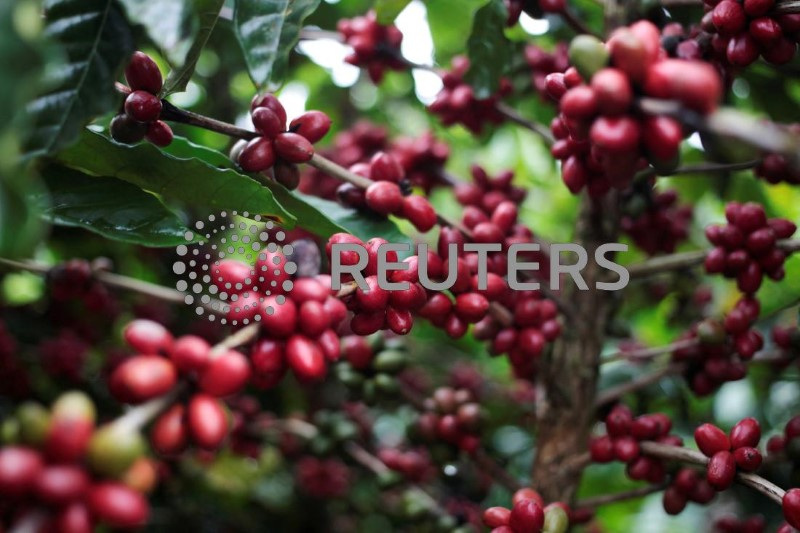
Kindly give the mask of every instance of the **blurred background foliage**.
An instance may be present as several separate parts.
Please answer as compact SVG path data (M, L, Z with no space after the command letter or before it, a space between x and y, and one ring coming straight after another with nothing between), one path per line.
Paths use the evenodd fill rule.
M23 142L32 127L21 109L48 88L48 79L65 64L64 52L45 33L39 4L32 0L0 3L0 162L0 255L53 263L73 257L110 257L119 273L172 286L172 240L147 244L167 246L163 251L145 250L120 236L130 228L110 218L102 207L104 186L110 198L121 193L114 185L88 186L97 197L93 233L79 227L82 214L54 211L65 194L77 194L72 185L88 178L79 171L71 183L69 171L48 168L41 159L20 161ZM481 164L491 173L506 169L515 170L515 183L529 189L520 217L542 238L560 243L571 240L578 200L567 192L546 146L533 133L507 123L476 137L461 127L445 128L424 109L440 88L437 76L423 70L388 73L382 85L374 86L360 70L342 62L347 50L334 40L304 40L289 53L284 77L271 83L292 118L307 109L321 109L333 119L333 129L323 144L361 119L387 126L391 136L416 136L430 130L451 147L448 172L467 180L470 164ZM332 516L363 531L385 531L395 524L378 499L378 481L362 474L353 490L353 497L323 506L305 500L292 488L291 467L268 445L258 462L224 455L209 465L189 461L156 505L154 530L214 531L227 530L323 530ZM783 373L776 382L765 368L740 381L726 384L712 399L694 399L679 380L666 380L635 397L637 410L668 412L677 422L676 429L688 442L699 421L715 420L725 429L744 416L755 416L767 427L780 427L800 406L796 369ZM169 97L178 106L242 126L247 125L249 101L256 91L234 29L232 2L226 2L220 19L196 60L196 70L184 90ZM447 67L453 56L465 53L475 14L488 0L375 0L404 33L403 54L415 63ZM696 206L691 237L681 249L704 248L703 226L722 221L725 201L763 201L769 215L780 215L800 224L800 189L785 185L768 185L744 171L723 176L687 175L659 181L659 188L677 188L682 201ZM709 507L691 506L679 517L667 517L657 495L601 508L599 520L607 531L645 533L704 531L712 514L733 509L740 515L764 511L777 520L778 509L753 493L736 488ZM218 3L200 1L196 12L173 0L121 1L129 22L126 28L137 48L156 58L165 73L169 70L168 59L181 61L201 27L202 10ZM632 283L622 300L618 335L610 337L607 352L614 352L620 339L628 336L650 345L668 344L691 322L680 291L660 295L658 280ZM780 69L758 63L734 83L730 105L783 122L800 121L800 67L796 62ZM499 383L509 383L507 361L490 358L481 344L469 339L453 342L439 331L419 322L409 339L414 360L436 382L460 361L467 361ZM526 480L535 447L524 412L515 411L511 421L501 413L485 440L516 478ZM493 59L504 65L520 64L518 52L527 42L549 49L572 34L557 17L535 20L524 15L521 24L505 31L505 50L516 52ZM767 326L780 321L793 320L800 291L800 258L786 262L787 277L781 284L766 283L760 294ZM178 141L166 151L178 156L201 158L215 167L232 142L227 137L200 129L176 125L174 133L215 153ZM43 281L34 274L14 273L3 276L0 291L3 306L34 309L43 292ZM374 5L370 0L323 0L303 25L333 32L337 20L363 14ZM589 467L581 489L582 497L634 487L624 476L623 465ZM380 411L375 427L378 440L389 444L396 442L411 414L406 407ZM265 394L265 404L283 413L305 405L304 393L291 381ZM524 116L548 124L554 113L553 106L531 93L515 95L510 103ZM712 290L717 315L732 306L738 295L731 281L702 280ZM209 211L160 197L170 211L158 213L187 225ZM615 363L603 366L602 385L609 386L647 371L645 367ZM593 0L573 0L577 12L592 28L602 28L602 9ZM438 190L432 200L443 212L457 216L460 209L448 190ZM694 138L684 145L684 162L702 161L701 144ZM482 505L506 504L509 494L495 486ZM689 294L702 281L687 273L679 273L681 291ZM463 472L457 464L445 474L457 495ZM54 392L58 384L41 375L36 379L43 397ZM638 9L656 19L664 15L645 0ZM111 114L95 119L94 129L101 132L109 122ZM676 10L682 20L698 19L698 11ZM631 262L645 258L632 247L623 259ZM105 348L101 343L92 349L98 368ZM98 231L98 219L108 222L108 232ZM160 310L174 318L185 310ZM511 409L489 404L488 410ZM150 206L152 197L138 199Z

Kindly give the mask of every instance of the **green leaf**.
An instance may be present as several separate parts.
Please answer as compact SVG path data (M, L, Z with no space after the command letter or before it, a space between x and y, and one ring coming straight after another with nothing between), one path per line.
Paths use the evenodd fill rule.
M182 159L167 154L147 143L131 146L117 143L100 134L86 130L78 143L57 155L58 161L67 166L95 176L109 176L124 180L144 189L191 207L234 210L273 217L288 227L293 227L295 219L273 196L269 189L250 177L229 169L217 168L199 159Z
M376 0L374 8L376 12L378 22L381 24L391 24L395 19L412 0Z
M427 17L435 47L436 60L442 64L453 55L463 53L466 46L466 41L471 32L474 15L478 9L486 4L488 0L428 0L426 3ZM459 16L454 16L455 12Z
M50 69L48 79L49 92L30 103L27 108L34 128L24 147L28 157L53 154L76 139L87 122L96 116L112 111L118 104L119 98L114 89L114 82L124 62L132 53L133 43L130 29L124 17L112 0L51 0L45 3L46 22L45 35L58 43L65 54L64 62Z
M195 29L194 19L194 11L191 3L183 0L120 0L130 22L144 27L148 36L166 55L173 62L177 64L182 63Z
M114 240L154 247L166 247L186 244L185 233L189 230L176 215L164 206L154 195L124 181L107 177L92 177L73 169L52 165L41 172L50 194L40 194L34 197L43 218L54 224L83 228Z
M304 19L316 9L321 0L236 0L234 12L234 24L237 37L242 48L250 76L257 87L264 87L271 81L276 82L282 79L286 69L289 54L299 40L300 30Z
M38 215L36 207L27 195L28 191L41 189L39 181L30 176L25 176L26 180L12 180L0 174L0 257L27 257L42 240L44 227Z
M784 264L784 268L786 273L785 278L779 282L773 281L765 277L761 287L756 295L761 303L761 318L767 317L782 310L800 303L800 256L795 254L789 257Z
M184 91L194 72L198 60L217 22L224 0L199 0L195 2L200 24L191 47L182 62L182 66L174 69L168 75L161 92L162 97L178 92Z
M506 37L504 33L507 17L507 11L502 0L493 0L476 12L471 35L468 40L467 45L468 56L470 60L470 68L465 77L467 82L471 84L478 98L487 98L499 88L499 84L512 53L512 44Z
M334 202L295 191L290 191L275 183L270 183L270 187L281 204L294 214L300 222L301 227L323 238L327 238L334 233L341 232L351 233L364 241L374 237L381 237L392 243L411 243L410 239L402 233L394 223L386 218L367 214L354 209L348 208Z

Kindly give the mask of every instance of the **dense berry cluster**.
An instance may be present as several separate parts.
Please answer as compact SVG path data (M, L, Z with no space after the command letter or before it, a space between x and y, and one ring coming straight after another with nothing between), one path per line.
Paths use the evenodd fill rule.
M546 82L547 75L554 73L564 73L569 67L568 47L566 43L562 42L556 44L552 52L549 52L542 48L536 45L529 45L525 47L524 54L525 60L530 69L532 86L541 97L547 97Z
M0 449L0 526L15 530L23 525L36 523L45 531L89 533L99 523L114 528L128 528L143 525L149 516L149 506L143 494L135 488L150 488L139 484L139 479L129 473L137 459L144 453L144 443L138 432L113 424L95 429L95 406L85 394L78 392L67 392L58 397L49 410L36 403L24 403L19 407L15 417L8 418L5 423L14 422L13 443Z
M239 144L233 151L231 156L245 172L264 172L273 168L274 179L288 188L293 189L299 185L300 176L296 164L309 161L314 153L313 145L328 133L331 123L329 117L321 111L308 111L291 121L287 131L287 116L284 107L274 95L268 94L256 95L251 102L251 116L255 128L260 135L246 143Z
M650 163L658 167L674 165L679 153L679 146L685 133L680 123L670 117L637 113L634 99L639 95L679 101L687 108L701 114L707 114L714 110L722 94L722 86L718 75L712 66L700 61L687 61L662 58L659 30L650 22L640 21L628 27L616 30L606 45L590 36L578 36L570 46L570 59L574 67L561 74L550 74L546 79L546 88L549 95L559 102L559 113L550 126L557 141L551 149L553 156L562 161L562 177L569 190L576 194L586 186L591 196L602 196L612 187L623 189L629 185L636 172Z
M372 404L382 396L392 396L398 392L397 374L404 369L408 361L408 354L396 343L389 343L382 349L374 350L366 338L358 336L344 336L342 340L342 353L343 359L335 368L337 378L343 383L358 397L368 404Z
M476 451L480 445L481 406L475 403L469 391L462 389L455 390L449 387L439 387L424 403L424 411L419 417L417 424L417 430L419 434L425 441L432 442L440 441L454 446L464 451L471 453Z
M716 494L715 490L700 472L691 468L681 468L672 477L669 485L665 490L661 501L666 512L671 515L676 515L682 512L688 503L692 502L704 505L710 502Z
M121 143L132 144L138 142L145 138L150 142L158 146L167 146L172 142L173 132L166 122L159 120L162 110L162 102L159 96L163 83L162 75L156 63L145 53L137 51L133 55L125 71L125 77L129 87L123 87L126 95L124 106L124 113L119 114L113 118L110 127L110 131L113 138Z
M505 78L501 80L500 87L495 94L485 98L477 98L472 87L464 81L464 77L469 69L469 60L463 56L453 58L452 69L441 76L444 87L435 100L428 108L433 114L438 115L444 125L449 126L456 124L461 124L474 133L480 133L487 123L498 124L504 121L504 116L497 110L497 104L500 99L511 93L512 87L509 81Z
M412 482L423 482L429 480L435 475L436 469L426 449L422 448L402 451L396 448L385 448L378 451L378 457L387 467L403 476L406 479Z
M516 491L512 497L512 508L497 506L486 509L483 514L483 522L494 533L564 533L570 526L570 508L562 502L556 502L545 505L544 500L538 492L529 488L523 488Z
M337 29L344 39L345 43L353 47L353 52L344 59L350 64L365 68L371 80L375 83L380 83L384 76L386 70L405 70L408 66L400 51L403 36L399 29L392 24L382 25L378 23L376 13L372 10L366 14L352 19L343 19L338 22Z
M50 375L54 377L63 377L73 382L78 382L82 380L83 369L88 356L90 347L87 342L70 329L63 329L55 337L43 340L38 347L42 368Z
M778 14L774 12L775 0L704 0L707 12L702 21L702 29L713 34L711 43L717 57L736 67L743 67L751 64L760 56L772 64L783 64L792 60L796 51L800 29L800 14Z
M727 489L732 485L737 470L752 472L758 469L762 462L762 457L757 448L761 435L760 425L754 418L745 418L736 424L727 435L720 429L712 424L707 423L700 426L695 430L694 437L700 451L710 459L707 466L706 477L708 482L715 490L720 491Z
M646 414L634 418L630 410L624 404L617 404L605 418L607 435L592 438L589 447L592 462L605 463L617 460L626 463L626 473L633 480L646 480L652 483L660 483L666 476L665 464L661 461L641 454L639 441L651 441L678 446L682 444L680 437L668 434L673 424L668 416L660 413Z
M393 141L390 151L404 169L406 178L411 186L419 187L428 192L436 186L442 183L444 166L450 154L450 147L444 142L436 139L431 132L426 132L416 138L402 137Z
M790 238L796 230L796 225L788 220L779 218L767 219L764 209L761 205L750 202L743 204L732 202L726 206L725 215L728 223L724 225L714 225L706 228L706 238L716 247L705 257L705 271L711 274L720 273L729 278L736 279L739 290L746 294L751 294L757 291L761 284L764 275L776 281L783 279L785 273L783 265L787 255L777 245L777 240Z
M299 488L309 496L319 499L328 499L342 497L349 491L351 478L350 469L341 461L334 458L322 459L310 456L299 459L295 467L295 478Z
M627 214L621 219L621 230L633 240L634 244L648 254L653 255L660 253L673 253L678 245L687 239L693 213L692 207L688 205L679 205L677 192L673 190L667 190L662 192L655 192L645 198L643 208L637 210L629 209Z
M795 185L800 184L800 169L790 165L785 156L774 153L769 153L764 155L760 163L755 169L755 175L773 184L783 182ZM786 128L789 132L800 136L800 124L790 124Z

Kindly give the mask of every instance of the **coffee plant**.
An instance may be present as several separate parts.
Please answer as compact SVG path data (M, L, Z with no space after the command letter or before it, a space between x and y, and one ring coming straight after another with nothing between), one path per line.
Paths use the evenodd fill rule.
M530 533L695 531L749 533L800 531L800 335L797 318L800 301L800 190L800 4L795 0L198 0L194 2L110 0L0 2L0 284L0 532L185 531L386 531Z

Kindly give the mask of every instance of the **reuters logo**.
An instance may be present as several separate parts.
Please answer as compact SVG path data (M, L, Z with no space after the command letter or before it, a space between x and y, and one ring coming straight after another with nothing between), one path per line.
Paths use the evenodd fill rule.
M184 303L194 307L196 314L224 324L245 325L261 320L262 313L273 314L276 306L286 302L286 294L294 288L291 278L297 271L297 264L289 259L294 252L292 244L283 244L286 234L271 221L265 220L259 215L250 217L248 213L224 212L212 214L205 220L196 221L194 225L196 232L186 231L185 238L187 242L176 247L177 260L173 264L173 272L179 277L175 287L184 294Z

